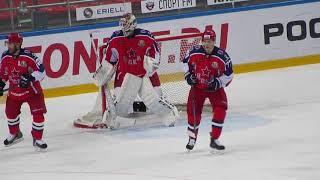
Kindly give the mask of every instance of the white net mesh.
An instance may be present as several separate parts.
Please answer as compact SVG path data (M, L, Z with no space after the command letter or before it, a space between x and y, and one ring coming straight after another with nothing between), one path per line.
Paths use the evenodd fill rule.
M156 38L159 44L159 48L161 56L161 63L158 73L159 71L162 87L163 92L170 102L171 102L177 106L185 106L187 102L187 98L190 87L185 81L184 78L183 65L182 60L186 55L188 51L192 48L192 46L200 44L201 40L200 34L184 34L184 35L165 37L158 37Z

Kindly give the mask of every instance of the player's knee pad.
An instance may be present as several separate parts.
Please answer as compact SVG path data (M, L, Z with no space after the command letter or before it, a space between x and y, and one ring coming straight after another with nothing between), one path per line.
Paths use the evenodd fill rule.
M35 122L39 122L37 123L41 122L44 122L45 118L44 119L44 115L39 113L40 114L34 114L33 117L33 121Z
M11 109L7 107L6 106L5 113L7 118L10 119L14 119L18 118L20 114L20 110L12 109Z
M213 119L220 122L224 122L224 120L226 116L226 108L222 107L215 107L214 110Z
M137 96L138 93L142 83L142 78L135 76L131 74L127 73L125 76L124 80L121 87L116 91L118 91L116 97L116 109L117 115L124 116L128 115L132 107L132 105Z
M17 119L21 116L19 115L7 113L6 114L7 119L11 119L12 120Z

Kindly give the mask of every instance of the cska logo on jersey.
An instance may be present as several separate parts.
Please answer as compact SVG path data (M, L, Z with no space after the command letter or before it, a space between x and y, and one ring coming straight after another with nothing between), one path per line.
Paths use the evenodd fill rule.
M211 65L214 69L218 69L218 63L217 62L213 62Z
M139 40L138 45L140 47L144 47L145 45L145 41L143 40Z
M20 61L19 64L20 67L26 68L27 67L27 63L24 61Z

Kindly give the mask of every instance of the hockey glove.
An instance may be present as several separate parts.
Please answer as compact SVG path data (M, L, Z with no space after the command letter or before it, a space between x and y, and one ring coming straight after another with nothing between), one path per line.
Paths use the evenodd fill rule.
M217 78L213 78L209 83L209 91L216 91L222 87L221 81Z
M27 88L30 84L30 82L35 81L35 79L32 75L26 74L25 74L21 76L19 87L23 88Z
M0 81L0 97L3 96L3 90L6 84L1 80Z
M185 79L190 86L192 86L198 83L197 82L197 81L195 76L190 73L186 75L185 78Z

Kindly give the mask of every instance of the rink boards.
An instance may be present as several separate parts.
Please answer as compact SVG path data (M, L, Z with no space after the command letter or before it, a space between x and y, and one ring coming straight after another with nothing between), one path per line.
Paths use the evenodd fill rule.
M320 63L320 15L318 10L320 9L320 1L308 1L300 1L288 3L280 3L268 5L260 5L234 9L203 12L166 17L143 19L139 19L139 27L147 29L156 34L164 34L168 36L173 36L188 33L196 33L201 32L206 28L211 28L217 32L217 45L222 46L226 50L233 60L235 72L240 73L292 66L316 63ZM82 27L75 27L56 30L50 30L38 32L25 33L24 46L32 49L37 55L43 59L46 69L48 77L43 81L43 86L46 90L46 97L52 97L90 92L98 90L92 83L91 77L96 68L94 53L90 43L89 33L93 32L97 44L102 44L110 34L118 28L115 22L102 25L97 25ZM161 66L159 70L160 76L163 83L175 81L180 81L183 79L181 59L182 54L177 50L181 44L175 44L178 46L172 45L163 47L162 52ZM168 54L175 54L175 61L169 61ZM0 50L3 51L5 47L1 46ZM4 42L3 37L0 41Z

